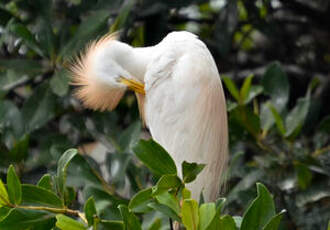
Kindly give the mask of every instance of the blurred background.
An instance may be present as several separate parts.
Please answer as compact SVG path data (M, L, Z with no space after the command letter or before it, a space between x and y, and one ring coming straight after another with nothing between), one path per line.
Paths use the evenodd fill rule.
M132 1L108 0L1 0L0 5L0 177L4 180L8 164L14 164L23 182L36 183L44 173L54 173L58 159L65 150L76 146L84 157L75 159L68 174L70 186L78 192L78 197L72 196L72 205L79 208L80 201L92 194L96 200L97 207L105 217L112 219L120 218L116 208L119 201L130 197L140 189L149 185L153 180L146 168L133 157L131 147L142 137L148 137L147 131L141 124L134 94L128 91L115 111L101 113L83 109L80 103L72 97L72 89L67 68L73 56L78 54L89 41L110 32L120 31L120 40L137 47L157 44L168 33L175 30L185 30L197 34L208 46L217 64L225 88L228 105L230 136L230 164L227 175L228 181L222 196L227 197L225 212L240 215L255 196L255 183L259 181L265 184L275 196L277 211L284 209L288 210L280 229L325 229L330 216L330 86L329 82L330 58L330 2L326 0L199 0L138 0Z

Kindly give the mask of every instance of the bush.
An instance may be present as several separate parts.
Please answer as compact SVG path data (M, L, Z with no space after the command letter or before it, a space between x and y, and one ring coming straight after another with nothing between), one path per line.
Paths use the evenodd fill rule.
M71 162L79 155L77 149L69 149L59 159L56 175L46 174L42 176L37 185L21 184L13 166L9 167L7 173L7 187L0 179L0 229L7 229L32 229L52 229L56 227L64 230L79 229L83 230L89 227L93 229L124 229L135 230L142 229L143 224L147 223L151 213L153 217L147 229L160 229L164 226L169 226L168 219L178 222L188 230L214 230L218 229L235 230L262 229L269 230L278 228L280 221L285 211L276 214L273 198L264 185L257 183L257 196L252 202L242 217L223 214L222 209L225 203L225 199L221 198L212 203L198 202L190 197L190 192L184 185L193 181L205 165L183 162L182 167L183 179L179 179L174 161L162 147L152 140L146 141L141 140L134 148L135 153L140 160L145 163L158 179L157 183L152 187L141 190L129 200L113 196L114 194L105 188L99 187L99 181L94 181L91 186L83 186L83 190L89 190L88 195L84 197L83 206L76 210L68 208L72 203L77 194L77 188L68 187L66 183L67 177L67 170ZM108 220L105 213L110 211L104 209L104 202L109 202L113 211L119 212L122 220ZM89 170L91 174L94 170L83 157L79 157L85 164L84 174ZM158 158L165 159L159 162Z

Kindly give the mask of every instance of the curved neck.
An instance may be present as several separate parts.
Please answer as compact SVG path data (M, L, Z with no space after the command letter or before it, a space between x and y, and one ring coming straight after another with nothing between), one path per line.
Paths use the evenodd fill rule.
M139 81L144 83L144 76L148 65L152 57L154 47L136 48L134 48L124 43L120 42L116 42L116 45L113 46L111 51L113 59L124 69L130 73L133 77L137 78Z

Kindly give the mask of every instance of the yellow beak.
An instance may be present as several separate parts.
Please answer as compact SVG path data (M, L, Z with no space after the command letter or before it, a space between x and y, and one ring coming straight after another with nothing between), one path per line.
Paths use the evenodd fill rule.
M119 82L124 84L130 89L136 92L137 93L144 95L145 95L144 84L139 82L132 79L129 79L122 77L121 76Z

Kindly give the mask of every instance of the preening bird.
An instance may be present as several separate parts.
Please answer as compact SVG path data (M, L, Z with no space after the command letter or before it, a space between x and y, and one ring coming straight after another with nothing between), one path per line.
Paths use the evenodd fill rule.
M198 200L202 191L205 201L214 201L219 194L220 184L220 178L227 162L228 131L227 124L226 104L220 77L215 62L205 44L194 34L182 31L169 33L161 42L154 46L141 48L135 48L116 40L116 35L108 35L90 44L71 67L73 84L78 86L74 95L83 102L84 106L96 110L113 110L117 105L127 89L133 90L136 95L142 120L149 129L153 139L163 146L172 156L180 173L182 161L202 163L207 165L195 181L187 185L192 192L192 197Z

